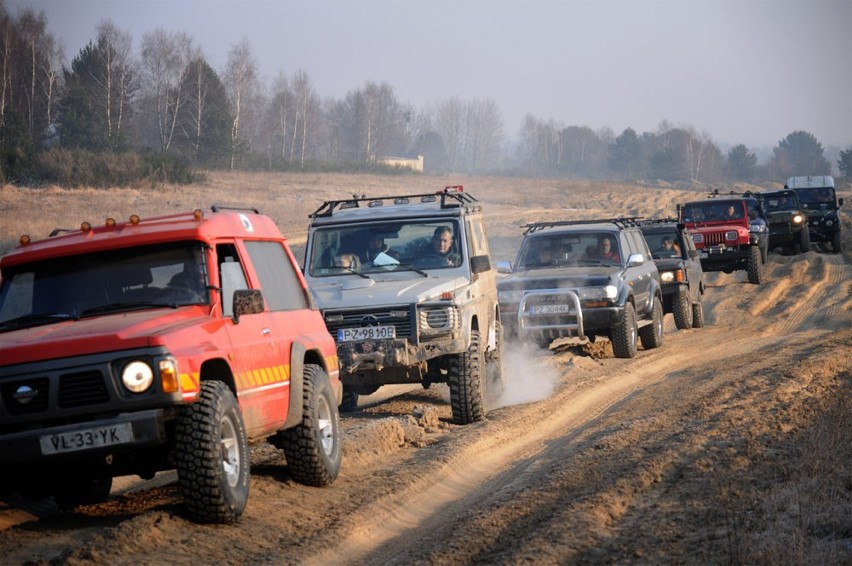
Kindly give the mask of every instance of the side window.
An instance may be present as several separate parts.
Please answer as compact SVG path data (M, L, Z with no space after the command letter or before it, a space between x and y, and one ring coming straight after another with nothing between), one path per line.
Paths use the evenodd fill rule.
M471 250L471 256L486 255L488 254L488 242L484 224L481 220L468 220L467 225Z
M235 290L244 289L248 288L246 278L235 247L233 244L219 244L216 248L220 284L222 288L222 304L223 316L228 317L233 316L233 296Z
M307 297L292 264L281 243L273 241L247 241L245 245L252 263L260 281L261 289L270 311L281 311L303 309L308 308Z
M641 253L646 260L652 260L651 255L644 237L639 230L628 230L626 234L630 243L630 249L629 253Z

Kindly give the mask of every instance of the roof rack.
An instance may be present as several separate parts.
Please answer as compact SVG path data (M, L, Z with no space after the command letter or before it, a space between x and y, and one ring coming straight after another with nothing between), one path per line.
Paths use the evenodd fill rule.
M707 198L717 198L731 196L752 197L756 195L751 191L740 192L730 191L727 193L720 193L719 189L715 189L711 192L707 193Z
M671 223L675 223L679 222L678 218L674 217L668 217L664 218L640 219L639 224L643 226L655 224Z
M524 230L524 235L550 228L573 225L611 223L620 228L633 227L638 227L640 224L641 217L621 217L619 218L598 219L590 220L579 220L540 222L527 224L523 226Z
M346 199L325 201L316 211L309 215L310 218L325 217L332 216L336 210L340 210L352 208L360 208L364 202L370 208L383 206L387 201L395 205L402 205L418 203L435 203L440 197L440 208L452 208L465 206L479 201L470 194L463 191L463 185L446 186L443 190L432 193L422 193L406 195L371 197L364 195L352 195L352 198Z

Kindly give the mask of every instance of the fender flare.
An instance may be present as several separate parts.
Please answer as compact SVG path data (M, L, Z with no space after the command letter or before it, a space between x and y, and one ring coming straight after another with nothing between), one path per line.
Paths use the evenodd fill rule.
M287 418L283 427L285 429L293 427L297 425L302 421L303 413L302 395L304 383L304 363L306 351L306 347L302 344L298 342L293 342L291 346L290 357L290 377L289 398Z

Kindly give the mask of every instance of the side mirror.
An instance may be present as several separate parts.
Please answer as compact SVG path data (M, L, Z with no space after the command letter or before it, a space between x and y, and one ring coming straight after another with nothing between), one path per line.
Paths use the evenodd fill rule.
M844 202L844 200L842 197L838 199L838 207L843 206Z
M757 213L755 210L751 210L750 212L749 210L749 216L750 220L756 220L758 217Z
M489 256L485 255L481 255L477 256L473 256L470 261L472 273L476 274L484 272L491 270L491 264Z
M511 262L504 260L499 260L496 265L498 273L511 274L513 270Z
M235 324L239 322L239 317L246 314L254 314L263 312L264 308L264 299L261 291L254 289L241 289L234 291L233 302L233 316Z
M694 249L690 249L689 251L688 249L688 257L689 257L694 260L700 257L700 253L698 250Z
M628 256L627 263L627 267L634 267L643 265L645 262L644 256L640 253L633 253Z

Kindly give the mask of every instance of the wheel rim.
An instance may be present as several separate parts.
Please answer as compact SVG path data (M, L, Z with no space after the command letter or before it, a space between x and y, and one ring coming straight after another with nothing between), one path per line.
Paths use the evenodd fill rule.
M236 486L238 482L240 473L241 461L237 431L232 420L226 417L222 420L221 441L221 450L223 470L227 481L230 486Z
M324 396L320 396L317 414L318 415L317 424L318 424L317 431L318 439L325 454L330 456L334 447L334 422L332 410L327 400Z

